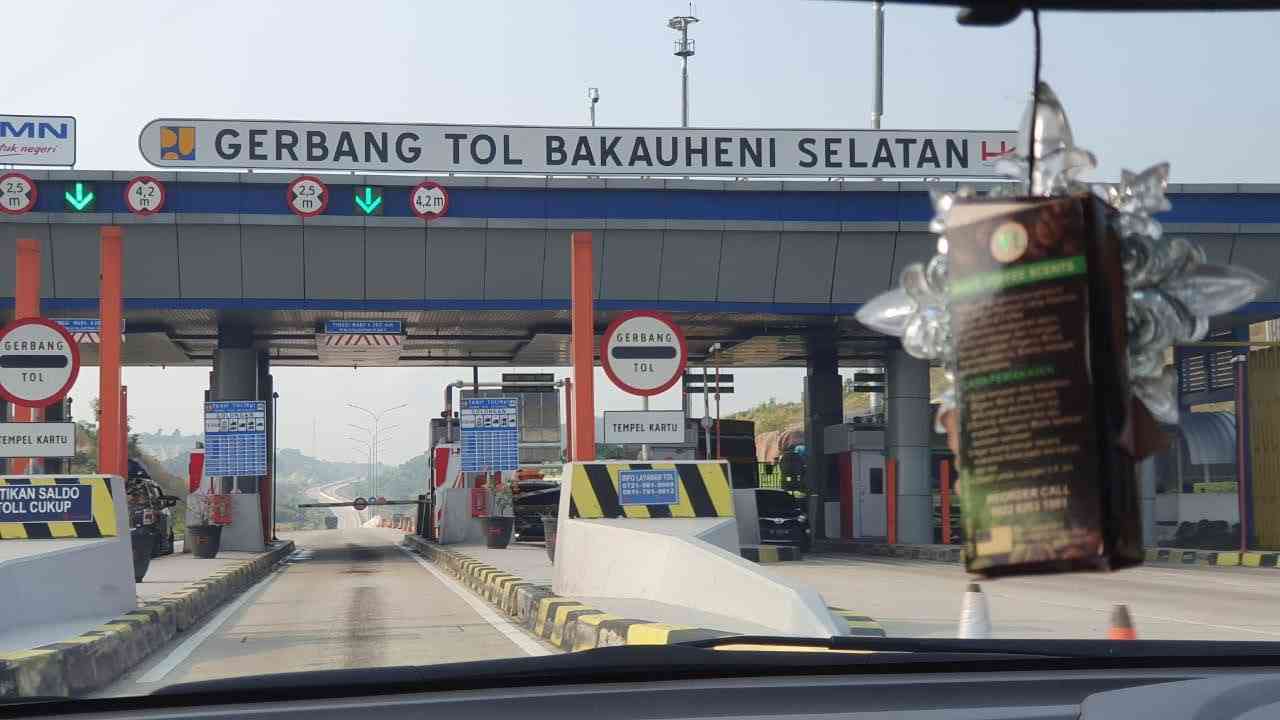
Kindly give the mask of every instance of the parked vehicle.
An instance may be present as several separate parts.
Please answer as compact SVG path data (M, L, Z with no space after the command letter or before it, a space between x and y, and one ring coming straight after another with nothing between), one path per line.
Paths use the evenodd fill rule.
M791 494L781 490L760 488L756 490L756 501L762 542L786 544L798 546L802 552L807 552L811 544L811 527L799 500Z
M541 542L546 540L542 522L543 515L554 515L559 507L560 487L559 482L546 480L524 480L515 482L514 493L514 511L515 517L514 540L518 542Z
M176 497L164 495L162 488L152 478L145 465L135 459L130 459L127 485L128 501L132 528L147 528L155 538L151 556L171 555L175 549L173 509L180 500Z

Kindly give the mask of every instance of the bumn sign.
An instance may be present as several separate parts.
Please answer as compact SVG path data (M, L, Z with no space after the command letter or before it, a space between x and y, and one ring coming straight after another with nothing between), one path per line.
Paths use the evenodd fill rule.
M300 176L289 183L287 191L287 200L290 210L301 217L311 217L323 213L327 208L329 200L329 191L326 185L317 178L310 176Z
M0 175L0 213L15 215L23 214L32 210L35 205L38 194L35 182L29 177L21 173L13 172Z
M139 146L146 161L161 167L233 169L254 168L427 173L466 172L480 173L707 176L754 177L995 177L994 161L1015 148L1016 131L777 129L608 128L351 123L167 118L152 121L140 131Z
M645 311L633 311L622 314L608 326L601 344L601 361L606 374L621 389L631 394L645 396L657 395L673 386L681 377L687 362L687 346L682 332L670 317L661 313Z
M74 383L80 364L78 345L64 327L47 318L28 318L13 322L0 331L0 397L16 404L28 407L45 407L65 397Z
M76 163L76 121L74 117L60 116L0 115L0 163L15 165L72 166Z

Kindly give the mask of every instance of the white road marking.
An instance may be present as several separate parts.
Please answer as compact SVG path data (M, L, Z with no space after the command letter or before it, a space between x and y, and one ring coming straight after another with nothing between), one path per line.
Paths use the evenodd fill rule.
M134 682L146 684L159 682L185 660L206 640L215 632L239 609L258 596L268 583L276 577L279 571L269 574L224 608L207 623Z
M403 552L438 579L447 588L453 592L479 614L483 619L500 632L527 654L533 656L544 656L552 653L525 633L525 631L494 612L489 606L451 578L436 568L429 562L402 546L396 546Z

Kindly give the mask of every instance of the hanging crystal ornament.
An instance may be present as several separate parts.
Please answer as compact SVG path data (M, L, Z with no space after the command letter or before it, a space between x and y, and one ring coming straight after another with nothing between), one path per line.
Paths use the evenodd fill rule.
M1092 191L1117 211L1112 224L1121 240L1126 287L1129 348L1128 369L1132 392L1160 422L1177 422L1176 377L1173 367L1165 367L1166 350L1175 344L1201 340L1208 333L1209 317L1230 311L1254 299L1266 286L1266 281L1252 271L1236 266L1208 263L1202 249L1182 238L1164 236L1161 224L1151 215L1171 209L1166 194L1169 165L1163 162L1136 174L1126 170L1117 185L1086 185L1078 175L1097 166L1094 154L1076 146L1064 108L1052 89L1043 82L1037 86L1037 98L1024 112L1016 148L997 161L996 172L1019 181L996 186L990 197L1054 197ZM958 199L975 195L969 187L957 191L933 193L934 216L929 229L938 235L937 253L927 264L915 263L903 268L899 287L875 297L858 311L855 317L866 326L886 334L901 337L904 349L914 357L943 362L949 385L953 380L954 360L948 308L946 231L948 214ZM941 416L955 406L955 390L950 386L943 391Z

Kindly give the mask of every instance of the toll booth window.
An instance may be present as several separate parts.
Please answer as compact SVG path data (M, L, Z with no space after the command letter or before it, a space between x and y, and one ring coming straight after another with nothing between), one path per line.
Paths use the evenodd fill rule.
M883 468L871 468L869 471L869 484L870 494L884 494L884 489Z

